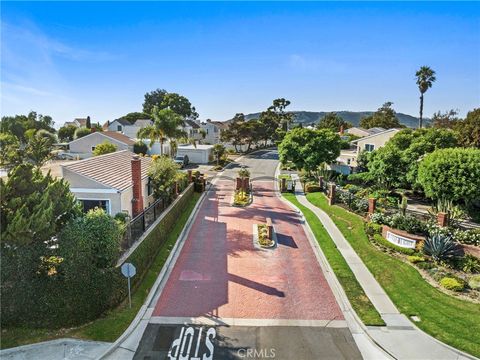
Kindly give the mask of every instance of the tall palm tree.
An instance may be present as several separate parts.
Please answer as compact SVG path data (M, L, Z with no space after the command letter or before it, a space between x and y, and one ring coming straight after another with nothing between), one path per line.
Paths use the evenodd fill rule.
M423 112L424 94L428 89L432 87L432 83L436 81L435 72L434 70L427 66L422 66L416 73L417 80L416 82L419 88L420 94L420 111L419 124L419 128L422 128L423 122Z
M154 121L153 125L148 126L139 130L137 136L141 139L149 138L151 148L156 141L160 141L160 154L163 155L163 148L164 142L168 139L176 139L179 134L177 129L183 125L183 121L182 117L170 109L159 109L155 106L152 113Z

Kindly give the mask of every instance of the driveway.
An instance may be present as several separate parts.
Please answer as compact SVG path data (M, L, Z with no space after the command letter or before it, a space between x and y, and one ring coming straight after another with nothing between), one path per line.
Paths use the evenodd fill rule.
M179 256L163 290L152 305L153 315L137 351L136 359L158 358L193 359L202 354L213 359L245 358L248 349L257 359L273 357L265 353L273 349L275 359L361 358L360 354L348 329L342 313L324 276L302 226L300 216L274 194L274 175L278 162L278 152L265 150L244 157L236 167L225 171L208 193L196 217ZM239 166L249 167L254 191L254 202L247 208L232 207L231 202L235 177ZM255 223L264 222L267 217L271 218L277 235L278 247L267 250L254 248L252 232ZM268 349L260 354L259 349Z

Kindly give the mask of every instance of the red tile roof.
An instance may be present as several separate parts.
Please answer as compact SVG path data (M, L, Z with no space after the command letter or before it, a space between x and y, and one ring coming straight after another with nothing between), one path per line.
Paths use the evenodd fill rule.
M131 161L135 154L127 150L116 152L94 157L79 161L63 165L62 166L70 171L100 183L111 188L119 190L124 190L132 186L131 171ZM148 177L148 169L152 160L150 157L140 157L141 161L141 171L142 179Z

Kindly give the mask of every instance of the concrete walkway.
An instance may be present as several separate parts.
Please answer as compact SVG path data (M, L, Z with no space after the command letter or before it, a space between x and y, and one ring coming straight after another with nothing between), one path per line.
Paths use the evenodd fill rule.
M388 296L334 223L326 213L309 202L303 192L301 185L297 182L295 194L301 204L314 212L325 228L349 266L368 297L386 323L386 327L367 327L366 331L372 339L394 358L399 359L475 359L475 357L468 355L440 342L419 329L404 315L400 313Z

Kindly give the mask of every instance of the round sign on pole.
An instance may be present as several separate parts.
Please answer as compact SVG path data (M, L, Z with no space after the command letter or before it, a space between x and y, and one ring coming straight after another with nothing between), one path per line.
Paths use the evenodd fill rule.
M128 278L134 277L136 273L136 269L135 266L131 263L124 263L121 267L121 271L124 276Z

